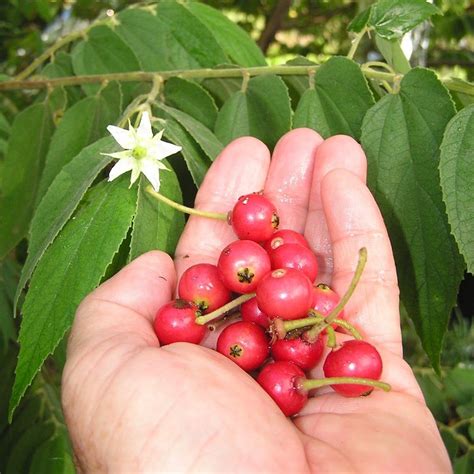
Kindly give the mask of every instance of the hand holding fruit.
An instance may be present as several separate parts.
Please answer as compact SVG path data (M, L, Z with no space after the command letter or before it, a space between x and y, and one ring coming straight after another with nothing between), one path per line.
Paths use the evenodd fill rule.
M63 383L63 404L79 468L85 471L261 471L292 472L323 471L450 471L449 462L433 419L425 405L413 374L402 358L396 276L390 245L379 211L364 183L366 164L361 148L348 137L333 137L323 142L315 132L303 128L286 134L277 145L271 164L266 147L255 139L240 138L229 145L211 167L196 199L196 208L222 212L231 209L239 196L261 189L277 207L281 228L302 232L318 256L319 278L343 295L352 279L359 248L367 247L369 259L359 285L345 308L345 318L359 328L367 341L376 346L384 364L382 378L392 385L392 392L375 391L368 397L345 398L329 389L323 395L311 398L299 416L290 422L252 378L225 357L201 346L179 343L160 348L152 324L157 310L173 298L178 276L195 263L215 264L222 249L237 238L227 223L191 216L177 248L175 268L168 256L158 251L141 256L96 290L80 305L71 336ZM322 379L321 366L311 376Z

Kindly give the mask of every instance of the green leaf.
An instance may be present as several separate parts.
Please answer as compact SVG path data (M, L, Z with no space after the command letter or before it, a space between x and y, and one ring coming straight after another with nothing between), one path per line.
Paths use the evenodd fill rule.
M179 109L191 116L211 130L214 128L218 110L214 100L210 94L201 86L195 82L175 77L167 80L164 87L164 92L166 103L171 106Z
M137 188L128 189L128 175L111 183L101 183L89 191L75 216L69 221L56 239L46 252L35 270L23 307L23 318L19 336L20 348L15 381L10 402L10 417L47 356L52 353L72 323L75 311L82 299L99 284L106 269L127 233L132 221L136 206Z
M13 302L16 288L19 276L19 266L14 260L5 259L0 264L0 337L3 342L4 353L8 348L8 341L16 341L16 330L13 319Z
M32 424L21 436L15 443L8 455L8 462L5 471L6 474L15 474L28 472L29 464L37 446L47 440L51 435L54 429L53 425L36 424Z
M76 156L83 148L97 140L107 133L106 129L107 125L115 123L121 111L121 89L118 83L112 82L95 95L87 97L78 102L68 109L58 126L52 138L50 147L45 162L45 167L40 184L38 195L42 197L60 170Z
M237 64L248 67L255 66L266 66L265 58L261 50L245 31L217 10L207 5L196 2L190 3L185 3L186 8L202 22L209 30L231 60Z
M219 112L215 129L216 135L225 146L236 138L249 135L260 139L270 147L274 147L279 138L291 128L291 111L288 90L281 78L274 76L262 76L249 79L247 90L237 92L227 101Z
M223 146L221 142L217 138L214 133L193 117L179 110L160 103L156 103L156 107L160 108L169 116L170 116L180 124L193 138L201 147L212 162L222 150Z
M281 77L285 83L288 88L289 94L291 99L291 103L294 109L296 108L302 96L306 91L309 87L309 75L285 75ZM286 62L286 65L291 66L307 66L316 65L316 63L307 59L304 57L296 57Z
M184 159L195 184L198 188L202 182L207 171L211 164L210 159L206 156L201 148L197 143L177 121L169 117L166 121L164 136L175 144L182 147L181 153Z
M389 65L390 65L398 72L402 74L406 74L411 68L410 64L408 60L402 50L400 45L400 41L397 39L388 40L377 35L375 35L375 41L378 48L382 55L385 59Z
M446 129L441 147L440 172L442 190L451 229L460 250L467 264L467 268L470 273L474 273L474 189L472 185L474 178L474 104L460 111L450 122Z
M53 437L46 441L37 448L31 461L29 472L31 474L40 474L44 473L51 474L72 474L76 473L70 452L70 448L66 430L59 430Z
M374 103L372 95L359 66L351 60L341 57L333 57L318 70L315 76L315 88L307 90L302 97L295 112L294 121L294 127L311 127L325 138L337 134L346 134L358 139L360 137L362 121L367 111Z
M2 170L0 206L0 259L10 251L25 235L29 226L43 164L47 149L53 130L52 115L47 103L38 103L25 109L17 115L13 123L6 156Z
M92 28L88 33L87 40L81 42L76 45L72 52L72 58L75 75L99 74L117 72L121 72L136 71L140 70L140 66L134 53L126 43L110 28L106 26L101 25ZM96 84L82 85L87 94L94 94L100 89L100 85ZM133 84L124 84L124 90L129 92L133 88Z
M424 0L380 0L372 5L370 19L368 23L376 32L380 36L387 39L400 38L407 32L411 30L424 21L436 14L442 14L440 10L432 4Z
M215 100L219 108L237 92L241 89L242 83L242 77L230 77L228 78L212 78L204 79L201 84L207 89ZM238 68L234 65L225 64L219 66L220 69L233 68Z
M429 374L424 372L416 374L416 377L424 396L426 403L436 420L444 422L447 418L449 413L444 391L444 387L435 373Z
M130 258L133 259L148 251L157 249L173 255L178 240L182 232L184 225L184 214L155 199L144 190L149 184L147 180L142 177L140 181L140 187L138 197L136 214L134 219L130 252ZM160 193L166 196L176 202L182 203L182 198L178 180L175 173L165 161L165 163L170 170L160 172Z
M474 385L474 368L470 367L457 366L448 372L445 379L446 391L447 394L456 405L461 405L472 401L472 392Z
M123 11L117 15L118 25L115 30L134 52L143 70L150 71L211 67L227 61L227 57L208 29L182 5L176 2L164 1L156 5L140 8L131 8Z
M453 467L454 467L454 474L472 474L474 471L474 450L470 449L472 450L467 451L464 455L459 457L455 459Z
M29 279L34 269L48 247L71 216L85 193L98 174L107 164L111 162L113 158L100 154L117 151L118 146L112 137L106 137L84 149L62 169L46 192L37 209L31 224L27 259L23 268L14 302L17 303L22 290Z
M366 27L369 21L371 15L372 5L370 7L364 10L357 14L349 24L347 29L352 32L359 33Z
M364 120L361 141L368 158L368 183L382 211L390 236L395 255L402 301L414 323L423 345L435 369L439 371L439 357L450 311L454 305L458 289L463 273L463 263L450 232L442 199L438 173L439 149L445 127L454 114L454 107L447 91L433 72L423 69L413 69L402 80L399 94L386 96L370 109Z
M10 123L9 123L2 112L0 112L0 132L6 136L10 135L11 127Z

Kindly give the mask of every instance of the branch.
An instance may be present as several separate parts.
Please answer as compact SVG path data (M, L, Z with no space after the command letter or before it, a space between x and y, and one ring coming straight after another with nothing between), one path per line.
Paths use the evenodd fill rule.
M269 46L274 39L276 34L279 30L284 20L287 16L293 0L279 0L268 21L258 41L258 44L263 52L265 54Z
M32 80L25 80L21 81L15 80L0 82L0 91L28 89L52 89L56 87L71 86L85 84L97 84L109 81L132 82L152 82L157 79L166 80L173 77L193 79L216 78L231 78L248 76L252 77L266 75L277 75L281 76L294 75L302 76L317 73L319 65L298 66L283 65L279 66L267 66L244 68L214 69L198 69L176 70L153 72L145 72L141 71L133 72L72 76L56 78L43 78ZM365 77L391 83L398 83L404 75L375 70L362 65L361 70ZM442 81L445 86L451 90L474 96L474 84L457 81L450 78Z

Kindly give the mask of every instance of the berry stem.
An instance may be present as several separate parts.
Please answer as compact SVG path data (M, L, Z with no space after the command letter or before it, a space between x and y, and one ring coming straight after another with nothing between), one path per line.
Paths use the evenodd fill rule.
M336 337L335 332L332 326L328 326L327 329L327 345L329 348L333 348L336 347Z
M298 390L303 391L307 391L325 386L331 385L344 384L350 384L365 385L381 389L387 392L391 390L391 386L387 383L371 379L364 378L350 377L329 377L331 378L317 379L300 379L296 382Z
M337 318L338 314L342 311L349 300L353 294L359 282L366 264L367 260L367 249L364 247L359 250L359 256L357 265L351 282L346 292L339 302L325 319L325 323L331 324Z
M161 201L173 208L186 214L195 215L207 218L221 220L227 220L227 213L222 213L206 211L196 209L185 206L174 201L155 191L150 184L146 189L147 193L148 193L156 199Z
M237 307L243 303L249 300L255 296L255 293L251 293L249 294L244 294L226 304L212 312L205 315L199 316L196 319L196 323L202 325L206 324L218 318L229 311Z

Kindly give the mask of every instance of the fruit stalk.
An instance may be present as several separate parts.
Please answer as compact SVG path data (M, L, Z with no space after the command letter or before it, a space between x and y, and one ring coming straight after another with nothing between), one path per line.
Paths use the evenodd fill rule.
M378 388L387 392L391 390L391 386L387 383L371 379L354 377L328 377L330 378L318 379L298 379L296 383L297 388L299 391L306 392L310 390L320 388L324 386L332 385L345 384L351 384L364 385L372 387Z
M205 315L199 316L196 319L196 323L200 325L206 324L220 317L226 313L239 306L243 303L249 300L255 296L255 293L248 294L244 294L233 300L221 307L212 312Z
M227 221L227 213L222 213L206 211L188 207L178 203L155 191L151 185L146 187L146 192L148 193L156 199L161 201L173 208L181 212L188 214L212 219L223 220Z

